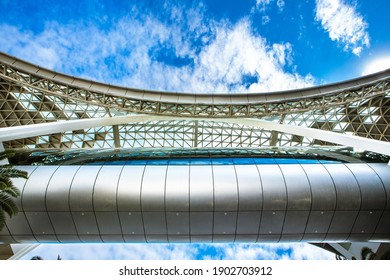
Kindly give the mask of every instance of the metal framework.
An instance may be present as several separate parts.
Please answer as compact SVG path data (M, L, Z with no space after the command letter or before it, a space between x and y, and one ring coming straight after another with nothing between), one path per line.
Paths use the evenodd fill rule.
M120 87L77 78L48 70L0 52L0 150L10 148L128 148L138 147L221 148L254 148L268 146L290 146L345 145L390 156L390 69L364 77L335 84L281 92L246 94L239 93L225 94L159 92ZM326 242L343 241L374 241L387 240L389 232L389 166L382 163L377 165L368 164L329 166L320 178L315 171L325 167L320 165L292 166L274 165L262 168L273 172L256 171L255 165L251 166L253 175L240 166L178 167L171 166L155 167L146 165L143 170L152 170L136 188L142 196L144 208L136 209L143 218L144 232L139 236L140 240L193 241L218 240L233 241L247 240L248 233L239 234L241 221L249 225L260 223L260 219L230 205L232 196L238 190L236 200L245 198L241 206L253 199L253 192L237 178L257 178L264 191L264 203L283 201L281 208L263 207L252 209L256 215L261 215L261 222L250 234L250 241L277 241L302 240ZM118 189L112 182L111 170L128 167L30 167L32 176L23 187L23 215L8 223L6 232L1 233L3 240L9 238L10 242L38 242L75 240L84 241L137 241L131 232L128 237L121 229L126 223L121 217L114 235L110 222L117 221L108 215L130 215L129 209L106 209L106 197L111 195L119 199L132 199L115 193ZM179 215L166 208L167 198L176 201L182 190L182 176L190 169L203 171L187 177L196 183L207 168L214 174L197 187L187 189L194 195L185 195L201 205L205 185L214 198L209 215L214 224L210 228L211 235L207 237L193 235L192 229L182 238L176 227L186 225L189 219L177 222ZM62 182L77 177L80 187L71 189L77 192L91 191L92 196L76 194L61 211L57 208L68 196L58 195L58 188L70 193L70 183ZM334 200L334 205L329 208L331 219L309 218L313 215L325 213L322 206L315 211L316 190L320 202ZM335 243L331 249L349 258L356 256L348 245ZM92 238L89 232L79 234L86 223L95 221L99 230ZM274 223L277 210L281 213L279 234L265 230ZM158 202L165 206L155 210L155 188L158 184L160 190ZM94 202L92 209L87 209L92 218L85 220L84 206L89 205L91 198ZM185 207L181 210L186 215L196 215L205 210L202 206L193 213ZM51 213L49 190L53 192L53 208ZM66 221L75 225L74 232L70 232ZM92 176L77 175L81 168ZM164 215L166 224L155 228L156 223L161 222ZM59 180L51 188L52 178L58 175ZM171 179L166 179L168 170L173 170ZM108 170L105 178L100 175L100 170ZM318 237L320 225L325 237ZM347 229L340 230L347 220L349 224ZM158 168L161 179L154 178ZM168 196L165 192L170 188L174 190ZM327 196L320 190L331 190ZM218 209L217 200L221 202L220 213ZM58 234L63 230L67 231L64 236ZM64 177L61 170L70 175ZM27 129L35 131L26 134ZM301 221L301 229L296 228ZM275 185L276 177L280 182ZM351 200L351 194L357 197ZM304 192L308 197L301 197Z
M45 148L139 147L257 147L266 145L277 146L301 146L330 144L323 141L296 135L242 125L223 123L222 118L250 118L353 135L389 142L390 138L389 122L390 118L390 70L346 82L323 86L282 92L249 94L199 94L147 91L114 86L81 79L54 72L0 53L0 127L8 127L68 120L117 116L140 113L154 115L189 118L189 120L150 121L67 131L59 133L4 142L5 148L16 147Z

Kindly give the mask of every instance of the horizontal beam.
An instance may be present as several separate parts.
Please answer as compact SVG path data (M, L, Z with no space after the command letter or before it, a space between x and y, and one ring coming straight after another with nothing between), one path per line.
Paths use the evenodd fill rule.
M192 120L200 120L197 118L173 117L166 116L146 115L128 115L124 116L120 116L86 119L63 121L3 128L0 128L0 142L51 134L81 129L103 126L108 126L131 123L138 123L152 121ZM350 135L310 128L283 124L267 121L255 119L217 119L208 119L216 122L236 124L270 130L319 140L340 145L352 147L356 149L365 150L390 156L390 143L382 141Z
M356 149L369 151L390 156L390 143L388 142L371 139L358 136L342 134L335 132L305 127L282 124L273 122L255 119L218 119L217 121L253 127L262 128L270 130L314 139L345 146L352 147Z
M0 128L0 143L6 141L26 138L52 134L81 129L85 129L95 127L109 126L134 122L141 122L153 120L153 116L141 115L136 115L134 116L128 115L126 116L105 117L99 118L81 119L75 120L61 121L45 123L17 126L12 127Z

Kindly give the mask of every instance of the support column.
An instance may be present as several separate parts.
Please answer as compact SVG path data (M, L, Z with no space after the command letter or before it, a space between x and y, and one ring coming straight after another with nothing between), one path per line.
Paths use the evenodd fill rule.
M121 148L120 141L119 133L119 129L118 125L114 125L112 126L113 130L114 144L115 148Z
M6 244L0 244L0 260L18 260L20 259L28 253L35 249L35 248L39 246L39 244L20 244L16 245Z
M279 132L275 130L274 129L271 133L270 146L276 146L279 134ZM283 124L285 116L284 114L283 114L280 119L279 124Z
M8 159L6 158L7 159L0 160L0 165L4 165L9 163ZM5 150L2 142L0 142L0 152L6 151Z
M198 120L195 120L194 123L194 132L193 147L196 148L198 147Z
M336 250L341 255L350 260L365 260L372 259L376 258L378 249L380 248L382 244L381 243L369 242L354 242L350 243L327 243ZM378 256L379 258L382 256Z
M10 244L0 244L0 260L6 260L13 256L14 254L13 250L12 249Z

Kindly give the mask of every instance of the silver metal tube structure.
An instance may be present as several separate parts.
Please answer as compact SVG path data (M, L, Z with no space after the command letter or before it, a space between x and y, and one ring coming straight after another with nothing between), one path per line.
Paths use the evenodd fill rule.
M22 166L17 167L30 172L29 180L16 179L15 183L22 191L22 195L17 202L21 211L16 217L9 220L0 235L0 242L8 243L61 242L283 242L296 241L315 242L390 241L390 166L383 164L352 163L348 164L281 164L243 165L238 164L226 165L169 165L142 165Z

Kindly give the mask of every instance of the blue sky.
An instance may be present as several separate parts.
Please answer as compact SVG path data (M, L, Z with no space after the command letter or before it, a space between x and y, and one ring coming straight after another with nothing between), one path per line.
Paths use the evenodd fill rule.
M109 83L139 88L191 92L264 92L304 87L345 80L390 67L390 18L387 13L390 9L390 1L384 0L367 1L357 0L262 0L146 1L87 1L83 0L51 1L46 0L24 1L0 0L0 51L13 55L41 66L72 75ZM223 245L167 245L163 244L141 245L117 245L42 245L30 254L38 254L50 259L60 253L64 259L110 259L114 258L141 259L198 259L203 258L276 259L283 258L304 259L335 258L331 255L307 244L284 245L261 245L247 244Z

